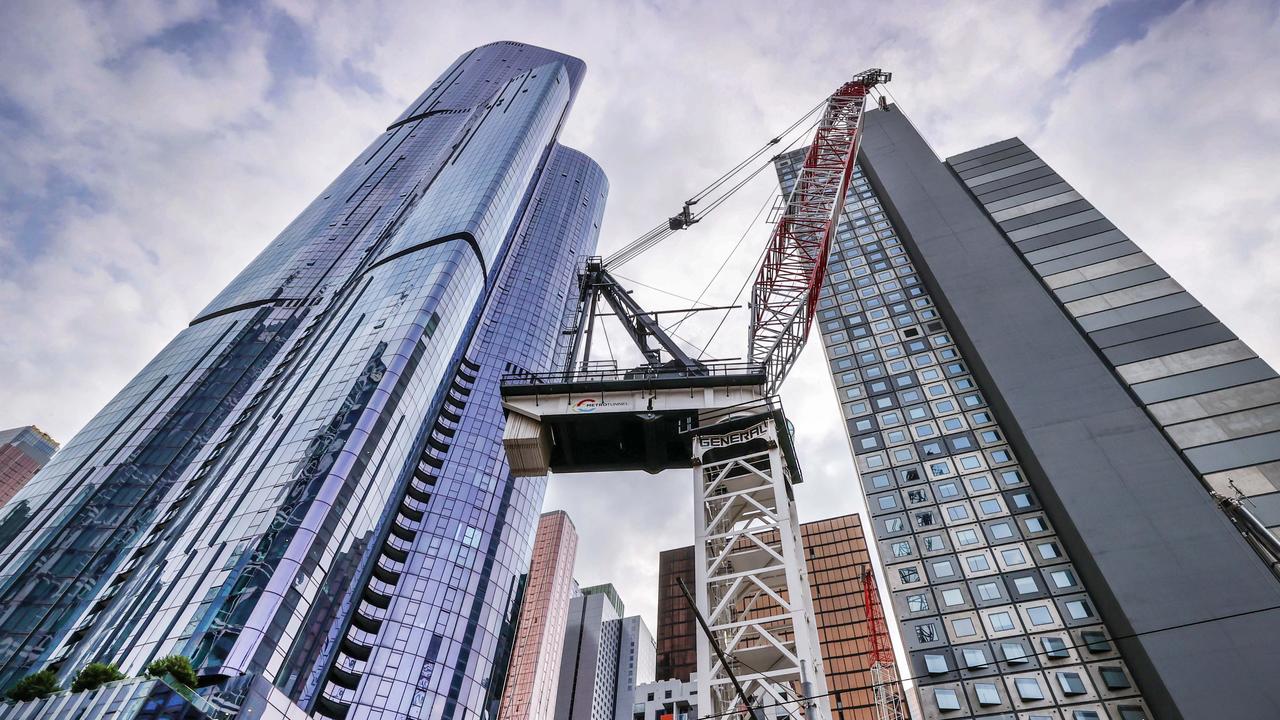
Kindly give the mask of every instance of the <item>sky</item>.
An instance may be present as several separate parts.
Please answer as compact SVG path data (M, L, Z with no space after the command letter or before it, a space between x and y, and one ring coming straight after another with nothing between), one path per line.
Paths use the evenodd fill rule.
M561 140L600 161L612 184L600 246L606 254L677 211L684 199L732 166L859 70L878 65L894 73L889 92L941 157L1016 135L1028 144L1267 360L1280 364L1280 120L1280 7L1276 3L1072 0L992 2L722 2L615 0L420 2L216 2L199 0L62 3L9 0L0 9L0 306L0 428L34 423L65 442L459 54L487 42L515 39L583 57L588 75ZM554 477L545 508L567 508L582 536L576 573L583 584L614 582L630 609L654 622L657 551L692 541L692 491L687 475ZM648 309L682 308L703 290L706 304L730 304L770 231L755 215L777 189L764 172L707 220L620 269ZM788 380L782 395L796 431L806 481L796 491L801 521L859 510L857 487L834 396L815 341ZM704 312L679 328L680 338L718 358L743 355L746 321L736 312L715 336L716 314Z

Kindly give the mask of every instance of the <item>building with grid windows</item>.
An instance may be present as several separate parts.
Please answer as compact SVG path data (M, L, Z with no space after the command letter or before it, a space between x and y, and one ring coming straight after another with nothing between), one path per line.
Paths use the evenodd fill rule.
M64 680L93 660L115 663L131 677L165 654L189 655L201 678L203 700L247 718L303 712L319 717L428 717L436 720L493 717L516 626L516 599L530 556L546 479L512 477L503 450L499 379L504 374L555 369L563 350L560 333L580 259L595 249L608 181L595 161L556 142L586 70L579 59L529 45L501 41L465 53L396 119L0 512L0 686L39 668L54 668ZM174 695L158 682L138 718L165 711Z
M638 684L652 682L654 675L655 649L653 637L640 616L625 616L625 605L611 583L584 588L570 603L569 618L565 632L555 715L556 720L609 720L630 718L633 692Z
M1267 536L1241 537L1242 521L1223 512L1209 490L1247 494L1261 526L1280 522L1272 510L1280 448L1276 374L1019 140L1007 140L940 161L898 109L867 113L858 165L837 228L817 320L868 509L875 547L906 661L902 676L911 680L923 718L997 717L1024 720L1115 720L1280 716L1280 701L1256 672L1280 661L1276 644L1255 639L1280 636L1280 586L1261 553ZM804 156L803 149L777 158L778 177L786 193Z

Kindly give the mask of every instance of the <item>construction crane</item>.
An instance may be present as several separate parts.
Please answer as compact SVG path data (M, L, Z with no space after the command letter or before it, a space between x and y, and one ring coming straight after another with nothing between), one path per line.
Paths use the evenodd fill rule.
M895 659L885 623L873 569L868 564L862 575L864 610L872 649L870 670L872 678L876 720L905 720L907 716L901 694L901 687L897 673Z
M678 213L607 258L589 258L579 276L579 297L563 372L540 373L522 369L503 377L504 444L513 474L523 476L557 473L644 470L651 473L688 468L695 488L695 604L705 632L698 637L699 711L730 720L751 720L749 707L793 706L808 720L829 720L830 706L791 486L802 481L790 428L776 394L807 340L825 272L830 245L856 161L864 107L872 87L890 80L890 74L873 68L855 76L798 121L688 201ZM745 362L703 360L684 351L654 313L645 311L610 271L701 220L773 161L771 157L743 178L742 174L816 114L814 135L799 174L766 246L752 287ZM643 359L639 366L621 369L591 360L595 323L606 311L620 323ZM879 656L892 673L892 654Z

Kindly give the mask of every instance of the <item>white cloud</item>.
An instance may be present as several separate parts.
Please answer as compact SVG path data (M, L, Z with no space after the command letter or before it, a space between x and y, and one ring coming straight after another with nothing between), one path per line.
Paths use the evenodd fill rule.
M1086 38L1097 2L915 3L723 3L560 0L536 3L289 2L272 9L227 14L212 3L4 4L0 21L10 31L0 50L0 129L23 128L0 137L0 195L21 198L47 232L37 249L23 210L0 202L1 427L35 422L65 441L457 55L478 44L513 38L584 57L589 74L562 140L600 160L613 185L601 249L611 250L678 210L683 200L788 123L854 72L876 64L896 73L891 92L943 156L1015 134L1023 137L1264 355L1278 360L1276 231L1277 61L1268 52L1278 44L1275 8L1265 4L1191 5L1158 21L1149 34L1073 72L1067 63ZM653 618L656 550L689 542L692 507L682 479L636 477L616 484L556 478L547 507L568 506L585 538L578 575L586 582L614 580L630 606ZM731 300L769 230L747 224L774 184L767 172L709 219L621 273L689 297L699 292L743 230L750 231L743 248L706 297L716 305ZM802 520L855 509L857 492L836 405L815 342L789 381L784 397L797 428L807 481L798 491ZM300 26L311 53L290 60L273 53L287 17ZM741 356L745 342L741 315L731 318L710 349L717 357ZM702 344L719 318L708 312L681 327L680 335ZM663 309L681 302L637 286L642 304ZM372 90L349 83L350 71L377 79ZM211 41L185 47L185 31Z

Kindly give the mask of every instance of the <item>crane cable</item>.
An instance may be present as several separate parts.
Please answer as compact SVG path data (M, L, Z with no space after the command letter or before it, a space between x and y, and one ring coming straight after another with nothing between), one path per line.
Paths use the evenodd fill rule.
M616 267L630 261L674 233L699 221L722 204L761 172L772 164L773 155L762 163L746 177L714 197L699 213L693 215L692 206L703 201L770 150L826 106L829 100L829 95L784 130L685 202L682 213L655 226L605 259L605 267ZM782 152L786 152L803 134L790 142ZM812 123L817 124L820 118Z

